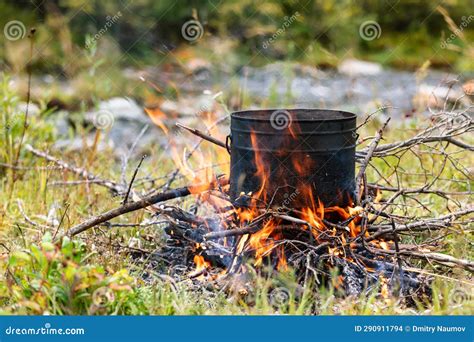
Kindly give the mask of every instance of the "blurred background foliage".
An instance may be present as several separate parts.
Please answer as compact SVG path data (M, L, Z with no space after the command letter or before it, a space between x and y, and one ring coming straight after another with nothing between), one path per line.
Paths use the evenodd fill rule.
M447 0L442 2L427 0L363 0L359 1L341 0L276 1L230 0L183 0L122 0L114 1L92 0L57 0L0 1L0 27L12 20L19 20L29 27L37 28L37 46L34 59L35 71L61 73L66 77L75 75L102 58L115 65L126 66L158 65L170 55L164 52L191 49L200 56L217 55L216 59L208 58L211 62L232 63L235 67L249 63L259 65L275 60L290 60L323 67L335 67L342 58L353 57L375 61L391 67L406 69L416 69L429 59L431 66L461 72L472 71L474 67L474 20L445 48L441 47L443 41L452 34L452 30L473 15L473 0ZM2 70L6 66L18 72L28 58L28 40L10 42L0 35ZM181 37L182 24L193 18L202 22L205 34L198 42L191 44ZM84 48L87 37L95 34L119 11L122 17L98 40L97 55L92 58ZM382 29L380 38L370 41L363 40L359 34L359 25L368 20L375 20ZM297 20L266 49L261 46L295 13L299 13ZM449 16L444 16L438 9L440 4ZM451 19L456 27L450 27L447 20Z

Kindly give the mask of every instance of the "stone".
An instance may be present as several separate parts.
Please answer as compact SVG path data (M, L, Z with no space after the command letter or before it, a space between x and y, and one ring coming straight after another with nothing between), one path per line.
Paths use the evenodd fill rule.
M377 75L381 73L383 69L381 65L377 63L370 62L353 59L346 59L339 65L338 69L339 73L351 76L368 75Z

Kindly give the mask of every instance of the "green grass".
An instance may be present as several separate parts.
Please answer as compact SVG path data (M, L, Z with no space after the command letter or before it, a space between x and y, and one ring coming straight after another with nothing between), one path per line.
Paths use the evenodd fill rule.
M248 294L220 291L192 281L171 282L155 271L149 271L147 261L133 260L124 248L117 249L116 244L126 246L132 241L139 241L143 248L153 250L163 244L163 235L158 227L95 228L75 238L53 243L53 237L92 215L117 206L121 199L112 197L106 189L95 185L56 186L52 182L76 180L76 176L55 168L49 163L33 156L22 147L19 165L30 168L16 170L0 166L0 309L3 314L154 314L162 315L207 314L346 314L377 315L396 314L474 314L474 302L470 274L457 269L453 270L420 262L415 263L427 272L440 274L432 284L433 300L409 306L396 297L382 298L376 292L356 298L343 298L335 286L320 287L310 283L304 288L296 283L291 271L280 273L255 271L250 266ZM7 75L2 75L0 100L2 129L0 144L0 163L14 164L23 125L23 113L16 109L20 98L11 90ZM99 153L94 146L84 148L81 152L61 155L62 159L88 169L104 178L116 180L120 178L120 161L109 157L110 153ZM31 117L24 144L31 144L37 148L46 149L54 142L56 135L50 113L42 107L38 115ZM445 238L440 250L459 257L472 259L472 236L466 236L460 227L454 227ZM149 157L140 172L162 177L175 168L172 162L163 156L164 152L150 145ZM50 228L40 215L47 215L54 203L60 207L57 218L63 218L59 228ZM432 215L446 212L445 203L436 196L427 195L421 200L432 208ZM410 134L413 125L387 131L386 141L397 139ZM140 211L118 218L116 222L139 223L148 214ZM275 303L271 297L281 288L288 296L288 300ZM437 157L425 155L425 162L433 169L439 167ZM393 165L375 161L382 174L389 174ZM418 186L419 179L407 176L401 180L408 186ZM403 163L413 171L420 167L407 156ZM450 168L444 177L453 179L460 176L457 170ZM363 134L375 131L377 124L372 123ZM27 223L21 210L37 224ZM467 185L459 184L455 190L464 191ZM269 104L280 99L267 99ZM76 134L83 135L86 131L79 130ZM473 156L464 155L465 162ZM132 170L128 170L127 179L131 177ZM420 210L418 215L427 215Z

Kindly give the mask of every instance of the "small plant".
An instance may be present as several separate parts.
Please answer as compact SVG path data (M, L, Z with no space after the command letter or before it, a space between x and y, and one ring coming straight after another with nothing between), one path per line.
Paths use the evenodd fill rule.
M106 270L101 266L88 264L84 262L88 257L84 243L63 238L61 243L53 243L51 233L46 233L39 246L33 244L28 250L20 250L12 252L3 266L5 277L0 286L0 298L5 313L18 314L123 314L129 312L126 303L134 293L133 289L134 279L123 269L116 272Z

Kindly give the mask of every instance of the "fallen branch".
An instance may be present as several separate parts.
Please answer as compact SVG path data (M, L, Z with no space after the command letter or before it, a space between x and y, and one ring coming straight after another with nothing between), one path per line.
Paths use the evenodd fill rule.
M223 185L228 181L224 180L219 180L218 182L212 183L193 186L188 186L171 190L165 192L144 197L137 201L125 204L121 206L90 218L87 220L71 228L67 231L66 235L70 236L74 236L97 225L108 221L113 218L117 217L126 213L145 208L154 204L172 199L186 196L192 193L196 193L195 190L205 191L215 187L217 183Z
M370 248L373 250L377 252L377 253L393 255L393 254L398 255L396 254L402 255L409 256L421 259L425 259L429 261L433 261L447 266L455 266L463 268L471 272L474 272L474 262L464 259L459 259L452 256L440 253L431 252L415 251L409 250L389 251L381 249L375 248Z
M87 169L77 167L73 165L67 163L62 160L58 159L47 153L36 149L31 146L30 144L25 145L25 149L37 156L45 159L55 164L61 168L68 170L76 174L90 182L96 183L104 186L116 193L120 193L126 190L123 186L109 180L105 180L98 177L86 170Z
M145 197L139 201L128 203L98 215L90 218L82 223L75 226L68 230L66 234L69 236L74 236L84 231L97 225L108 221L111 219L126 213L137 210L142 209L154 204L172 199L189 195L191 193L188 187L179 188L171 190L151 196Z
M391 225L372 226L372 228L378 228L374 233L365 239L365 241L370 241L380 237L386 234L402 232L407 231L416 231L428 229L442 228L447 227L451 225L451 221L457 218L468 215L474 213L474 208L468 208L468 209L451 213L446 215L441 216L437 218L430 218L422 220L407 224L397 224L394 231Z
M468 196L474 194L474 191L445 191L437 189L427 189L423 187L417 188L406 188L392 187L375 184L368 183L366 187L373 189L378 189L383 191L396 192L400 192L400 195L413 194L432 194L446 196Z

